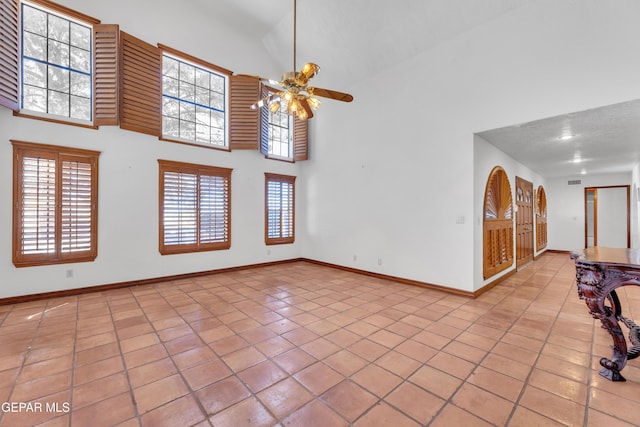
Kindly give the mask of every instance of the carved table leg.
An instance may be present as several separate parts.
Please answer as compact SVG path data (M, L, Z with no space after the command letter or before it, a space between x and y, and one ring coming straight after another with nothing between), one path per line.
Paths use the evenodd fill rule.
M597 266L581 266L577 270L577 281L579 297L584 300L592 317L601 321L602 326L611 336L613 340L613 354L611 359L604 358L600 359L600 365L604 368L600 371L600 375L612 381L627 381L620 373L627 361L627 343L618 322L618 317L621 313L619 300L612 283L606 283L605 276ZM605 305L606 300L610 303L611 307Z

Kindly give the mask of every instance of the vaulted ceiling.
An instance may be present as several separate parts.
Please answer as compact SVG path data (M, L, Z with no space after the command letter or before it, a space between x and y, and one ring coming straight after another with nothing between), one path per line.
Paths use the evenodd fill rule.
M536 1L531 0L297 0L297 68L307 62L318 63L321 68L320 75L313 80L317 86L347 91L358 80L378 73L464 33ZM640 100L549 118L532 117L530 122L493 130L480 130L479 135L531 169L548 178L629 171L640 159ZM275 62L265 69L272 69L274 64L284 72L293 70L293 0L194 0L213 14L222 15L227 22L260 40ZM573 138L562 141L558 138L565 134L572 134ZM242 70L248 73L262 72L258 70ZM279 79L280 75L264 76Z

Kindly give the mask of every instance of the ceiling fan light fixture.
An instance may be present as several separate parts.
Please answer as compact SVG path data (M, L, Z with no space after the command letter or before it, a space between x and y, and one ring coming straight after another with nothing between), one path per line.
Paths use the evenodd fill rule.
M318 110L321 104L321 102L318 98L311 96L310 95L307 99L307 101L309 105L314 111Z
M281 103L279 98L277 98L277 99L271 102L268 106L269 110L273 113L275 114L276 113L280 110L281 106Z

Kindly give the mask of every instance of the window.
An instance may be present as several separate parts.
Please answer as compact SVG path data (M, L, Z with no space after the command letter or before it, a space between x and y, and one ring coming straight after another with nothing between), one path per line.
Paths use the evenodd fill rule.
M293 119L291 116L286 113L287 109L286 103L283 99L279 110L275 112L271 112L268 108L264 108L268 118L268 134L267 138L268 142L268 155L272 157L286 158L288 159L292 157L291 152L291 126Z
M31 111L86 121L92 121L92 26L73 20L23 2L22 11L22 108Z
M169 254L226 249L230 248L230 187L231 169L159 160L160 178L160 252L165 255Z
M227 144L227 101L228 71L214 66L206 67L207 64L192 57L192 61L183 60L184 53L178 56L166 54L166 52L177 52L169 48L163 47L164 53L162 59L162 90L163 96L162 117L163 139L191 142L214 147L226 148Z
M99 20L47 0L3 0L0 4L0 103L20 116L43 119L52 122L95 128L104 125L118 125L119 107L119 65L118 60L119 26L111 24L100 24Z
M16 141L12 141L14 148L14 235L13 262L18 267L72 262L93 261L97 255L97 210L98 152Z
M290 176L265 173L265 241L267 245L290 243L294 242L295 217L294 213L295 201L295 181L296 177Z
M260 151L268 158L295 161L308 159L308 120L303 120L286 114L286 103L282 99L281 108L274 113L268 108L260 108ZM263 98L275 90L263 85L261 93Z

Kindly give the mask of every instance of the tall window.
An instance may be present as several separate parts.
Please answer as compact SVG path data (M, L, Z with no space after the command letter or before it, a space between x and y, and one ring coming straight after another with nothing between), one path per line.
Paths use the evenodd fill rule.
M295 235L294 231L295 227L294 215L295 199L295 181L296 177L269 173L265 173L265 242L267 245L276 244L293 243Z
M230 191L231 169L159 160L160 178L160 253L165 254L182 253L226 249L230 248Z
M98 152L16 141L12 141L14 148L14 199L13 262L18 267L47 264L92 261L97 255L97 208Z
M66 117L86 121L92 121L92 27L84 23L72 20L62 15L24 3L22 9L22 108L34 112Z
M227 76L202 67L165 54L162 60L162 70L163 78L162 83L163 99L162 116L163 138L189 142L216 147L226 147L226 110Z
M268 113L268 155L274 157L286 158L288 159L292 157L291 149L292 127L292 117L286 113L286 104L283 99L280 109L274 113L267 108L263 109Z

